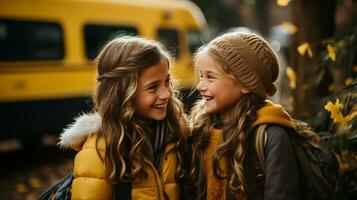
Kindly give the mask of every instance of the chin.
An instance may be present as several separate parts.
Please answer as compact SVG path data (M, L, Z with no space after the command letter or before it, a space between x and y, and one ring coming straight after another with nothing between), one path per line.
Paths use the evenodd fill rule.
M214 113L216 113L210 109L205 109L205 112L209 114Z
M204 108L205 112L210 114L211 113L215 113L215 111L216 113L215 108L210 107L206 107Z
M167 114L163 115L158 115L150 117L154 120L159 121L160 121L164 119L165 119L166 115Z
M165 119L165 117L158 117L160 118L156 118L153 120L160 121Z

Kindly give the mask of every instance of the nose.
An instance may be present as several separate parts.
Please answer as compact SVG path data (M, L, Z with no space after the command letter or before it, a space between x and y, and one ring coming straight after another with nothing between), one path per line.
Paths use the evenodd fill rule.
M199 92L203 92L207 90L207 87L205 85L203 80L200 80L196 88Z
M166 99L170 98L172 91L171 87L162 87L162 88L159 93L159 98L162 99Z

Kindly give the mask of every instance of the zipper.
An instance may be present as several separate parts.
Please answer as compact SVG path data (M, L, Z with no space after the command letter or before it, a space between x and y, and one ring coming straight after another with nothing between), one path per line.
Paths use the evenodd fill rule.
M161 191L163 191L162 181L160 176L159 175L157 171L153 165L153 164L147 161L145 162L151 167L154 174L154 177L156 185L158 195L158 199L160 200L162 199L161 195ZM159 179L160 183L158 181Z
M159 174L155 167L152 163L145 159L145 162L151 167L154 174L155 181L157 189L159 200L163 199L164 200L166 199L163 197L160 196L165 194L161 194L161 192L165 193L164 189L162 177L163 179L163 177L159 175ZM162 174L163 163L167 154L175 149L175 145L174 144L165 145L165 146L166 147L160 150L160 151L164 150L164 152L160 159L162 159L161 167L160 168ZM160 183L158 181L159 179Z

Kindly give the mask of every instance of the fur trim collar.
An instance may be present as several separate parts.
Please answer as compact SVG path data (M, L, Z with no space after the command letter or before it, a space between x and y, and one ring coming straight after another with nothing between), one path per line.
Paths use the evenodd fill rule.
M85 139L91 134L97 132L101 125L101 116L96 111L95 113L91 113L80 115L79 117L75 118L75 122L67 126L63 131L60 136L60 142L57 144L59 145L66 148L70 147L81 142Z

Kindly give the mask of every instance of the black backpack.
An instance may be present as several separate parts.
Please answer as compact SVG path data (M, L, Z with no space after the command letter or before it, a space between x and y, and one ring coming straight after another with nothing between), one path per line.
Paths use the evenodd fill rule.
M50 187L44 192L40 195L39 200L70 200L71 198L71 191L73 179L74 179L73 175L73 171L70 171L66 176ZM130 183L126 183L118 182L119 183L113 185L114 189L114 199L117 200L131 200L131 192L132 188Z
M293 120L294 129L286 129L295 151L301 172L300 180L302 185L303 199L307 200L316 199L330 199L332 196L336 185L338 172L338 166L336 158L333 153L329 152L324 146L322 139L306 123L298 120ZM254 144L263 173L265 173L266 166L264 152L264 146L266 142L266 131L267 123L256 127Z

